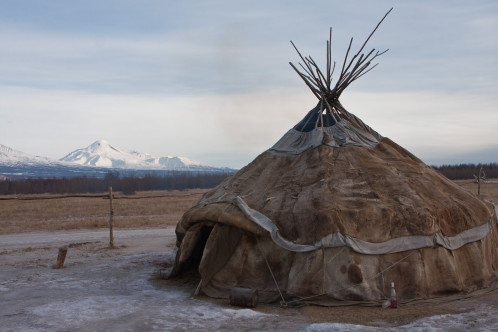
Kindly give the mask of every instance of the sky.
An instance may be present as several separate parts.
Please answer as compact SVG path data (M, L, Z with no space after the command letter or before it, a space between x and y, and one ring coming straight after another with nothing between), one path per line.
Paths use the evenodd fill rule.
M379 66L349 86L341 96L342 105L384 136L390 138L429 164L498 162L498 2L494 0L467 1L433 0L407 1L381 0L335 1L253 0L249 1L91 0L55 1L1 0L0 6L0 144L26 153L58 159L103 138L118 149L151 153L157 156L183 156L213 166L241 168L271 146L314 107L317 100L288 64L300 62L289 40L325 67L325 44L332 26L332 58L340 64L352 36L353 48L357 50L388 9L395 7L367 45L367 49L390 50L379 58Z

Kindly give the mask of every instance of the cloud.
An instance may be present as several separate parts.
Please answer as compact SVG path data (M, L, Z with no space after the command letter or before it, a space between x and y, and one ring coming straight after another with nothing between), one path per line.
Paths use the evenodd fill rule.
M496 59L498 36L494 33L498 14L497 1L481 1L479 5L462 3L448 7L446 1L404 2L385 0L375 4L369 1L349 3L338 1L253 1L249 2L213 1L148 1L147 5L126 1L90 1L58 4L31 2L0 4L0 108L2 143L30 153L59 157L102 137L120 147L158 154L178 154L223 166L224 157L231 166L240 166L271 145L317 102L287 63L299 60L289 42L291 38L305 55L311 54L320 64L324 63L324 50L329 26L333 27L333 55L340 65L350 37L354 37L354 44L357 48L389 7L396 7L366 47L391 50L380 59L380 66L353 84L342 97L343 104L375 128L423 158L447 155L458 150L466 151L491 146L494 140L492 124L497 123L494 108L498 83L498 63Z
M263 151L304 115L301 104L306 108L311 96L304 91L263 89L257 93L233 95L185 96L129 95L82 93L73 91L60 91L3 87L0 92L0 109L9 111L1 111L3 144L28 153L37 154L58 158L73 150L87 145L98 139L103 138L120 147L162 155L183 155L194 158L198 155L240 152L248 154L252 154ZM289 94L294 95L292 99L282 97Z
M123 149L132 149L157 155L181 155L219 166L241 167L250 161L258 154L272 146L283 134L297 123L317 101L306 88L279 88L263 87L258 91L242 94L186 96L175 96L102 94L17 88L1 88L0 93L0 109L9 111L2 111L2 144L29 153L58 158L77 148L86 146L98 139L105 139ZM435 93L369 93L346 91L341 101L349 111L357 115L382 135L389 137L427 162L439 158L450 157L458 153L468 153L482 149L491 149L497 145L495 125L498 121L498 114L494 111L498 97L490 95Z
M16 21L7 18L0 25L0 83L40 88L69 89L104 93L163 94L173 95L184 94L240 93L258 90L261 86L296 87L298 82L286 62L299 60L288 41L292 39L305 54L311 54L322 64L324 60L324 47L330 25L334 27L333 52L335 59L340 63L345 52L349 38L353 36L355 47L359 47L376 23L394 2L386 1L385 9L365 2L359 11L357 5L331 3L313 15L306 14L305 8L316 6L321 2L307 4L279 2L235 3L218 1L209 3L199 2L181 4L154 2L150 3L157 12L147 14L147 10L128 3L113 14L112 5L93 4L99 11L76 4L77 11L69 11L70 6L56 9L49 6L42 12L54 19L53 23L29 15ZM380 49L391 48L380 60L381 66L355 84L360 90L399 91L433 89L453 90L484 89L491 92L497 84L498 68L495 60L497 37L493 33L493 19L498 14L491 9L483 14L482 9L462 5L450 8L439 2L431 2L429 12L424 4L396 4L395 9L370 41L369 46ZM84 18L93 15L96 23L85 22ZM74 23L67 19L67 15L74 18Z
M49 32L19 29L5 26L0 30L0 42L4 46L0 54L0 72L3 82L18 85L59 89L60 87L99 92L119 91L132 93L158 90L162 87L175 84L175 80L185 74L183 63L188 62L193 54L199 54L204 51L203 46L158 36L147 37L143 36L122 38L115 36L69 35L62 32Z
M494 94L451 93L446 92L415 92L411 93L351 93L343 97L343 103L349 110L357 115L381 134L389 137L421 158L425 161L440 160L458 154L463 154L482 149L490 149L497 146L496 123L498 123L498 114L495 110L495 106L498 101L498 97Z

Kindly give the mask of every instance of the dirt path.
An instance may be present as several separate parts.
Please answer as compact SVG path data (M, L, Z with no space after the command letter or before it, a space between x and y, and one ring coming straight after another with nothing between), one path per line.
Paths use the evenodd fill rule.
M162 229L120 230L115 231L115 243L118 249L108 249L108 231L81 231L41 232L6 235L0 235L0 331L49 331L60 330L83 331L141 331L145 330L174 331L325 331L336 329L355 331L393 331L494 330L498 328L498 292L487 293L479 297L435 305L419 305L402 307L396 310L384 310L380 308L351 307L333 308L308 307L282 309L270 306L260 306L254 310L230 307L225 299L217 301L191 297L196 281L164 281L156 277L159 270L172 264L174 257L175 237L173 228ZM62 245L69 245L65 268L57 270L52 267L56 260L58 248Z
M109 240L109 230L99 230L95 231L89 230L72 230L70 231L42 232L23 233L4 235L0 235L0 244L2 248L19 246L20 247L27 245L37 246L45 244L49 244L53 245L76 242L100 241L104 242ZM114 238L118 241L121 239L128 241L132 239L136 240L141 239L159 239L157 238L169 239L174 238L174 228L168 229L157 229L113 230Z

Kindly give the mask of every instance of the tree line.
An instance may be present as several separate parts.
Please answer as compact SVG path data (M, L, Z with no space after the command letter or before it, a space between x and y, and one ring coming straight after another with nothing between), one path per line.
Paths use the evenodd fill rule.
M498 163L492 163L484 164L478 163L480 164L465 164L453 165L431 166L440 172L445 176L450 179L454 180L461 179L473 179L475 174L478 177L481 166L487 178L498 178Z
M104 178L86 176L67 178L31 178L19 180L8 180L0 181L0 195L27 194L40 194L44 193L61 194L96 193L107 192L112 185L114 191L120 191L127 195L133 194L137 191L168 190L182 190L198 188L203 189L208 188L212 188L221 183L221 182L232 173L198 173L180 172L168 175L161 175L147 174L141 177L129 176L122 177L117 173L110 172Z
M200 173L178 172L165 175L149 174L142 176L121 176L116 172L109 172L105 177L91 177L85 176L66 178L33 178L13 180L7 179L0 182L0 195L25 194L40 194L44 193L61 194L96 193L107 192L111 185L114 191L120 191L126 194L133 194L137 191L168 190L183 190L197 188L203 189L215 187L233 173ZM498 178L498 163L491 163L487 164L468 164L431 166L450 179L473 179L475 175L479 175L481 166L487 178Z

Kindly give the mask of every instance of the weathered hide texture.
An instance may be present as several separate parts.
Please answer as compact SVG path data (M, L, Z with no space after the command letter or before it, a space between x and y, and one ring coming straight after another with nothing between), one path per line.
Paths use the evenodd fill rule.
M387 138L383 138L375 147L353 146L330 147L326 145L310 148L298 155L285 155L266 151L237 173L203 196L198 204L185 213L176 227L178 251L175 265L172 275L177 275L187 268L198 268L202 278L199 290L210 296L228 298L230 288L234 286L258 290L260 302L273 301L280 298L271 270L282 293L286 298L310 297L309 301L326 303L336 301L379 301L389 296L390 281L394 281L400 300L422 299L441 296L457 292L466 292L487 286L496 279L498 266L496 217L493 206L460 187ZM285 250L274 243L267 232L247 218L232 202L235 196L241 196L249 207L262 213L276 224L282 237L299 244L313 244L327 235L338 232L366 241L377 243L405 236L442 234L449 237L494 220L491 231L481 240L467 244L453 251L441 247L427 248L380 255L359 254L346 247L328 248L301 253Z

